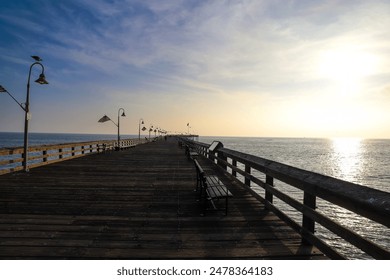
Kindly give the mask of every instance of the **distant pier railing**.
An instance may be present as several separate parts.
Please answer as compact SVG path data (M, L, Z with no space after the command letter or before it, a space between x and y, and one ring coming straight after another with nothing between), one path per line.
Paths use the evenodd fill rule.
M28 167L31 168L75 158L80 157L94 153L104 152L117 149L123 149L133 147L137 145L147 143L149 140L135 138L137 139L125 139L121 140L118 147L117 140L107 140L99 141L83 142L60 144L33 146L29 147ZM0 148L0 175L21 170L23 169L22 163L23 161L23 147L13 147L9 148Z
M292 228L301 234L302 242L312 244L317 247L329 257L335 259L344 259L350 257L344 255L326 242L316 234L316 227L317 223L374 258L379 259L390 259L389 243L384 246L378 242L374 242L336 221L328 211L329 205L349 210L358 216L367 218L373 223L378 222L378 226L384 228L383 238L388 238L390 223L390 193L359 185L316 173L297 168L277 162L225 148L221 142L211 153L209 144L194 141L184 138L179 138L180 141L188 145L202 155L208 158L235 180L240 181L245 188L268 208L289 224ZM274 204L274 197L293 208L302 215L299 223ZM301 193L300 199L292 197L289 192L277 187L282 184L286 184ZM263 195L258 191L263 188ZM366 230L362 224L362 232ZM321 202L316 198L322 198ZM275 184L276 179L279 183Z

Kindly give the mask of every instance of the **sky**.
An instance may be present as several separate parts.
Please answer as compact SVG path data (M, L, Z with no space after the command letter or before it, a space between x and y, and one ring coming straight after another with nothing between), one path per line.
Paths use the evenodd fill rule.
M147 127L154 126L173 133L194 133L204 136L303 137L339 137L390 138L390 0L334 0L323 1L309 0L214 0L79 0L15 0L0 2L0 83L21 103L25 102L27 81L30 65L35 61L29 56L37 55L42 58L48 85L40 85L33 82L41 72L39 65L32 66L30 100L30 131L61 133L116 133L116 127L112 122L98 123L99 119L106 114L116 123L119 109L123 108L127 116L120 119L121 134L137 134L141 118ZM24 131L24 111L5 93L0 93L0 131Z

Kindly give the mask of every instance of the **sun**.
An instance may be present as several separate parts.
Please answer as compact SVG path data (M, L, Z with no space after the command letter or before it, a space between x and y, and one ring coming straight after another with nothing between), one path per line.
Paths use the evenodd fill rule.
M340 47L323 51L320 55L319 72L319 76L324 79L328 79L331 83L338 84L340 88L346 93L356 92L359 91L361 82L367 77L375 73L377 66L377 59L373 54L355 47Z

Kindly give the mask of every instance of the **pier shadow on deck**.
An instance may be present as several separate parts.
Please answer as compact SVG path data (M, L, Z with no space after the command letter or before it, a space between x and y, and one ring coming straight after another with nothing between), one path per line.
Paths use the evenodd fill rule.
M236 182L232 182L226 177L221 178L235 196L229 200L229 215L224 217L223 212L209 211L202 217L197 194L194 190L196 183L195 166L184 156L184 150L179 148L174 138L138 146L128 150L92 155L33 169L28 173L13 173L0 176L0 259L224 259L308 259L323 258L323 254L316 248L301 244L301 237L276 216L268 211ZM202 164L209 169L215 168L205 159L200 159Z

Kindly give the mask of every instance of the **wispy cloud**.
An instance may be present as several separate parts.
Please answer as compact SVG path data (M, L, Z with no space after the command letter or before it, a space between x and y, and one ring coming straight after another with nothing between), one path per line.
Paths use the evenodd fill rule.
M82 5L88 8L90 19L78 20L80 15L69 9L63 18L56 13L51 14L57 18L56 22L59 32L50 35L52 39L63 45L60 53L79 63L110 72L113 68L132 67L150 69L155 73L160 68L168 68L170 75L216 85L239 83L259 87L277 83L293 83L313 79L315 75L316 60L319 52L336 44L339 36L345 42L346 36L353 40L371 39L383 36L385 31L378 32L378 21L372 20L372 15L379 13L381 8L374 8L360 5L348 14L343 11L344 7L336 6L340 13L337 17L334 4L316 6L312 5L302 6L297 14L291 12L293 2L289 2L281 12L272 12L276 3L271 4L261 1L247 1L237 2L225 1L203 2L186 6L187 1L177 1L173 3L164 1L116 2L112 6L103 1L87 1ZM317 12L323 16L318 20L312 12ZM380 18L384 25L388 23L383 14ZM331 14L333 22L325 14ZM91 27L89 22L94 22L95 26ZM73 19L72 12L76 14ZM48 47L54 48L50 43Z
M183 102L175 105L175 113L186 102L195 102L196 98L205 98L215 101L225 99L224 106L233 107L242 99L260 101L265 105L283 108L293 116L296 111L303 110L301 105L304 100L315 108L321 107L315 100L330 101L337 85L321 72L324 54L331 51L352 50L358 54L370 55L378 61L374 71L361 82L364 86L361 91L379 96L388 81L390 65L388 53L390 48L389 14L390 6L386 1L295 1L291 0L265 1L250 0L234 1L199 1L195 0L153 1L130 0L124 1L87 0L83 1L42 1L41 10L33 14L26 9L12 10L15 15L0 15L0 20L16 30L11 36L17 37L20 47L11 55L0 59L10 61L18 58L18 53L33 50L40 51L51 63L46 67L51 71L55 84L65 88L69 82L86 90L94 91L98 98L108 98L108 91L113 102L124 102L128 98L142 107L152 95L167 108L175 103L161 101L166 94ZM247 116L246 111L255 115L260 109L249 102L244 102L248 109L236 111ZM184 101L177 96L186 96Z
M27 31L29 31L37 33L45 32L46 31L44 26L35 22L32 13L28 13L24 11L19 16L3 14L0 14L0 19L1 21L5 21L8 25L17 27Z

